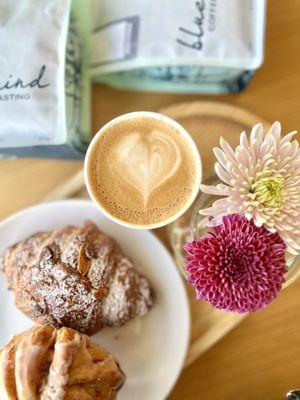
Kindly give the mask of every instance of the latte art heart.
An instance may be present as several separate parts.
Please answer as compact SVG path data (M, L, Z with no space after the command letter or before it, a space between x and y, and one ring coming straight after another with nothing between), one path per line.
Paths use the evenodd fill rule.
M185 212L195 198L201 180L200 161L196 147L186 131L174 121L165 116L149 112L136 112L117 117L102 128L93 140L86 159L85 168L87 187L93 199L102 211L117 222L129 227L141 229L154 228L169 224Z
M124 182L137 190L142 197L144 207L147 207L148 202L152 192L160 187L176 173L181 163L181 153L177 143L168 135L159 130L154 130L146 136L142 135L138 132L133 132L127 135L119 141L114 151L114 160L112 168Z

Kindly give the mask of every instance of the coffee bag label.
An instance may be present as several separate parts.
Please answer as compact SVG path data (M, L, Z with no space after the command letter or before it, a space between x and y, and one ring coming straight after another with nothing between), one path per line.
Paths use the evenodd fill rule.
M131 16L112 22L97 29L92 36L92 49L98 49L100 42L102 46L101 54L94 50L91 55L91 65L94 67L110 63L119 62L125 60L133 59L137 57L137 49L140 24L140 16Z
M66 126L64 85L65 63L65 46L69 16L70 0L0 0L0 47L1 51L0 84L0 147L18 147L65 143L67 138Z
M93 0L94 31L93 35L92 72L95 76L101 74L107 74L124 70L161 66L212 66L251 69L257 68L261 64L263 56L264 8L265 0L186 0L164 0L148 2L137 0L124 1L120 0Z

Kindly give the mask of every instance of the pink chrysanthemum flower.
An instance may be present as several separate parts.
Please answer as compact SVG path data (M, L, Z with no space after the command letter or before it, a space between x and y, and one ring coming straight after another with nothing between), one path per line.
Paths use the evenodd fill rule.
M252 130L249 142L244 131L240 136L240 145L234 150L222 137L220 141L221 148L215 148L214 153L218 161L215 166L216 173L223 182L215 186L200 185L203 192L226 197L215 202L212 207L200 211L201 215L212 216L214 225L219 224L223 216L235 213L245 215L248 220L252 219L257 227L264 225L271 233L277 231L287 246L287 250L293 254L298 254L300 247L300 155L299 143L295 140L291 141L296 132L292 132L281 138L281 127L279 122L275 122L268 133L264 135L262 124L255 125Z
M188 243L184 247L188 254L186 267L189 277L189 281L195 288L198 299L202 299L210 302L212 306L229 311L243 313L257 311L263 308L276 298L285 280L284 273L288 271L285 262L285 244L277 233L272 233L263 227L256 227L252 221L248 221L244 216L236 215L224 216L222 225L213 228L213 232L209 233L200 240Z

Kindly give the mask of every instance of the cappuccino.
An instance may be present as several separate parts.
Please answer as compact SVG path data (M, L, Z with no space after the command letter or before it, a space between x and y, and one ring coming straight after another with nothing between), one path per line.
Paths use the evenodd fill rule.
M88 189L93 199L106 214L115 220L125 225L138 228L149 228L161 226L170 222L183 213L193 201L198 191L201 177L201 166L199 154L192 140L183 128L173 120L158 114L146 112L138 112L124 115L115 119L103 127L93 140L87 155L85 168Z

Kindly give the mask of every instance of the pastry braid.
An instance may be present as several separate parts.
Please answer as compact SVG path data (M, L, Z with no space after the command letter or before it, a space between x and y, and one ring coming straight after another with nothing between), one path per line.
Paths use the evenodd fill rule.
M67 328L56 329L50 326L35 327L16 336L0 350L0 400L114 400L118 391L125 381L124 375L113 357L102 348L92 343L89 337L71 329Z
M7 276L9 285L15 294L15 300L17 307L36 322L57 327L67 326L85 333L91 334L99 330L104 326L119 326L138 315L144 315L151 307L153 303L153 292L148 281L137 272L132 261L126 256L115 241L100 231L94 223L86 222L83 227L68 226L49 232L40 232L8 248L2 257L2 268Z

